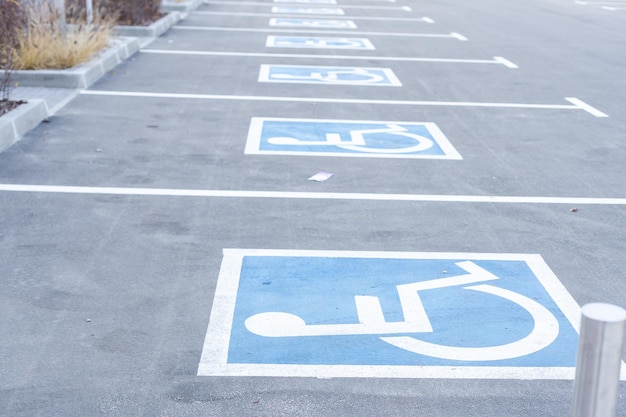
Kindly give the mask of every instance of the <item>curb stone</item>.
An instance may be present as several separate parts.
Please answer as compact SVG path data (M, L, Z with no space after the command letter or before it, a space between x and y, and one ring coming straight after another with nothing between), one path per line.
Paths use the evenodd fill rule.
M134 54L141 48L137 38L119 38L113 40L111 47L97 55L96 57L89 61L72 68L61 70L19 70L12 73L12 80L23 86L31 86L61 88L87 88L120 63Z
M179 11L171 11L161 19L147 27L118 26L114 29L116 33L126 35L112 40L110 47L103 51L87 62L72 68L61 70L20 70L12 72L12 80L21 86L26 87L86 89L119 64L139 51L142 45L163 34L184 17ZM26 103L0 117L0 152L11 146L30 130L34 128L58 108L50 110L45 100L29 98ZM202 4L202 0L192 0L179 3L176 7L184 7L185 11L193 10ZM63 100L61 106L69 100Z
M34 128L40 123L48 117L49 113L45 100L39 99L31 99L26 103L21 105L0 117L0 152L11 146L21 138L25 133Z

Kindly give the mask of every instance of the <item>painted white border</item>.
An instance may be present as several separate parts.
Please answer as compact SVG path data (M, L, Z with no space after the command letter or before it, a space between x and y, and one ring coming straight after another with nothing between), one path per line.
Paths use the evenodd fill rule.
M248 57L297 58L302 58L344 60L367 60L409 62L440 63L481 64L495 64L504 66L513 69L520 68L516 65L502 57L496 57L492 60L478 59L432 58L422 57L379 56L365 55L339 55L311 54L283 53L266 53L244 52L213 51L174 50L152 49L147 48L141 50L141 53L168 55L177 55L200 56ZM374 50L375 48L367 38L324 38L327 39L349 39L362 40L366 46L372 45L367 48L335 47L330 46L324 47L320 47L301 45L295 45L291 46L283 45L278 46L274 45L276 36L267 36L266 43L266 47L289 48L341 49L348 50L350 49L363 51L368 50ZM311 37L317 39L323 39L323 37ZM298 37L308 39L309 37Z
M271 155L325 156L338 157L392 158L401 159L439 159L462 160L462 157L435 123L429 122L412 122L369 120L325 119L272 118L266 117L253 117L251 120L244 152L246 154ZM356 152L351 153L343 152L317 152L295 151L272 151L260 150L261 138L263 127L265 121L284 121L322 123L363 123L417 125L424 126L429 132L444 153L444 155L397 154Z
M273 0L275 4L276 3L288 3L307 4L337 4L336 0Z
M316 7L310 6L308 7L304 5L299 5L297 6L276 6L272 7L271 12L278 14L293 14L316 15L323 15L342 16L346 14L343 9L336 7L332 8L328 7Z
M332 22L336 25L320 26L314 26L301 24L291 23L279 23L280 20L293 20L297 18L284 18L271 18L269 22L269 26L276 27L292 27L316 29L357 29L357 26L355 22L351 20L343 20L321 19L315 19L301 18L296 20L315 22L325 22L327 23Z
M352 20L365 20L388 21L422 22L431 24L434 23L434 19L427 17L416 18L396 17L364 16L359 16L351 15L348 17ZM235 12L213 11L195 11L191 13L195 15L218 16L218 15L225 16L239 16L272 17L277 17L276 14L268 13L246 12ZM279 16L284 18L289 16L295 18L300 18L303 16L294 14L292 15L287 14Z
M558 379L573 380L575 375L575 367L468 367L460 366L448 367L436 366L332 365L229 364L227 360L231 329L243 256L288 256L311 257L409 259L448 259L524 261L576 331L580 329L580 307L539 254L416 252L347 251L321 250L241 249L224 249L222 264L219 275L210 318L197 376L258 376L336 378L355 377L378 378L447 378L470 379ZM620 379L626 381L626 364L622 361Z
M265 47L286 48L297 48L326 49L353 50L374 50L376 49L372 43L368 38L358 38L336 37L327 37L305 36L279 36L284 37L302 39L329 40L339 40L356 41L361 42L364 46L363 48L353 47L327 46L322 47L303 44L295 45L276 45L276 40L277 36L269 35L266 39ZM359 57L360 58L365 59L365 57Z
M626 206L626 198L561 197L557 196L506 196L484 195L449 195L415 194L365 193L319 192L244 190L146 188L116 187L81 186L30 184L0 184L0 192L48 193L54 194L99 195L113 195L159 197L214 198L284 199L310 200L365 201L388 201L412 203L456 203L463 204L467 203L484 204L553 204L574 206L579 205L607 205Z
M403 37L436 38L455 39L461 41L469 40L464 36L455 32L447 34L406 32L402 33L396 32L372 32L366 31L358 32L354 32L321 28L315 28L296 30L298 29L263 28L229 27L199 26L188 26L174 25L171 29L177 30L200 31L215 31L238 32L271 33L285 33L294 34L298 33L315 34L330 34L355 35L378 36Z
M274 3L292 3L303 4L328 5L326 4L331 5L337 4L336 0L273 0Z
M332 85L368 86L375 87L401 87L402 84L393 71L389 68L361 67L319 66L297 65L287 65L261 64L259 72L258 82L280 83L301 84ZM378 83L374 84L366 82L353 82L345 81L334 82L295 80L280 80L270 79L270 70L273 68L312 68L340 70L372 70L381 71L387 79L388 83Z

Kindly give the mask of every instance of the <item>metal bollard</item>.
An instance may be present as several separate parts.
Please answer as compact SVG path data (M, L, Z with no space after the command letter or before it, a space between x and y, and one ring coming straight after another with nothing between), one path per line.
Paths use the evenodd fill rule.
M603 303L591 303L582 307L582 315L574 389L573 412L572 417L615 417L619 386L621 360L626 320L626 310L614 305Z

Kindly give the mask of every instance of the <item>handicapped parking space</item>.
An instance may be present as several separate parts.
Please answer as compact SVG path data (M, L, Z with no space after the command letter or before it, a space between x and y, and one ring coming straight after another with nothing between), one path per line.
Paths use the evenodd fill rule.
M0 160L9 173L4 181L16 183L169 188L357 192L459 194L615 197L608 191L619 185L620 162L625 156L619 147L620 131L615 128L588 126L593 117L580 109L535 109L376 105L375 118L365 119L362 115L371 114L372 104L317 103L265 102L205 100L178 98L123 97L82 95L52 120L54 131L46 124L32 132L33 141L2 153ZM336 175L322 185L305 180L318 171L332 172ZM598 137L593 143L571 141L572 137L583 132ZM71 134L79 129L83 133L80 142L71 140ZM482 125L480 129L469 129L469 123ZM87 106L98 111L85 113ZM360 137L366 145L353 142Z
M478 54L467 47L456 35L444 32L432 34L422 34L414 33L408 36L388 36L383 32L375 32L315 31L276 31L272 30L226 31L229 36L216 36L221 30L208 31L196 26L179 26L149 44L143 51L170 51L184 55L187 51L202 52L220 51L231 53L243 52L256 53L277 53L297 55L309 54L324 55L346 55L384 57L429 58L453 61L457 59L473 61L492 60L492 56L485 54ZM368 48L358 47L364 42ZM414 52L415 48L419 49L419 55Z
M40 380L31 391L44 403L69 391L81 392L81 401L99 404L122 401L122 409L129 410L122 393L129 393L142 408L155 401L174 407L167 393L180 390L182 396L204 398L206 384L247 384L245 391L265 397L264 387L282 387L284 380L255 380L195 379L210 312L221 300L213 301L223 248L291 248L299 253L271 252L281 272L268 263L249 264L241 272L248 275L239 297L255 297L248 307L262 314L270 301L296 302L286 294L303 295L296 290L327 291L319 312L329 313L327 325L340 315L346 323L357 323L354 295L379 297L387 321L397 320L401 312L394 294L396 284L467 275L468 261L499 278L473 284L519 292L526 285L525 297L546 307L563 329L562 338L571 337L566 307L553 301L550 285L536 281L552 271L580 305L602 294L615 303L623 299L623 287L604 278L615 269L626 267L619 259L624 246L620 232L605 221L625 213L610 207L597 207L577 218L559 206L428 203L406 203L338 200L248 199L159 196L4 193L2 227L9 238L0 242L3 277L1 296L6 323L17 323L25 315L49 323L44 332L29 332L17 327L0 349L19 352L37 370ZM515 302L489 292L452 286L444 289L445 301L437 298L437 291L424 290L420 293L434 329L444 330L446 321L444 305L461 297L478 302L499 300L494 306L520 320L522 328L510 327L504 338L512 341L529 330L524 309L518 310ZM367 393L380 389L380 380L348 382L338 377L333 384L335 391L349 396L354 383ZM428 392L435 397L451 391L461 398L472 385L450 384L433 386L430 380ZM310 249L350 251L349 265L334 265L338 252L311 259ZM537 395L532 389L515 392L498 392L495 396L512 402ZM312 379L288 379L292 387L325 391ZM426 252L423 263L413 255L364 253L374 247L386 252ZM8 367L4 374L11 381L27 380L22 368ZM137 381L150 381L156 396L137 393ZM74 375L93 375L96 381L90 390L82 390L83 380ZM30 206L29 227L20 227L21 209ZM470 255L478 247L483 254L542 254L542 262L536 256ZM58 236L72 230L75 237L59 247ZM390 360L397 355L374 358L365 353L352 360ZM471 327L464 337L485 345L494 341L476 340ZM363 267L369 274L368 282L354 279ZM454 334L449 333L436 344L454 344ZM347 274L352 278L333 290L336 279ZM281 362L295 361L295 350L288 350ZM388 389L404 387L403 379L393 379ZM489 403L474 399L474 404L485 413ZM385 349L403 350L376 338ZM99 236L98 250L94 251L92 235ZM554 393L560 404L567 401L564 394ZM515 387L513 381L499 381L500 386ZM341 306L327 294L341 295ZM283 386L284 395L301 395ZM246 311L237 311L235 317L246 319ZM346 346L344 341L326 340L330 343ZM386 265L401 257L401 265ZM338 212L349 214L336 222ZM333 228L320 228L319 224L332 224ZM406 353L397 361L412 359ZM233 354L246 356L246 351L239 350ZM602 259L616 259L610 266ZM303 288L303 276L311 277ZM444 257L434 252L453 252ZM301 278L288 280L291 273ZM319 355L334 351L321 349ZM245 299L236 301L240 309ZM211 408L213 402L201 402ZM255 355L248 362L260 360ZM9 233L19 227L20 233Z
M361 60L327 57L322 59L310 57L240 56L236 54L229 56L175 53L152 53L148 50L137 57L131 65L122 65L114 74L93 85L92 90L100 90L165 93L184 93L230 95L245 95L334 98L409 100L459 101L464 102L497 102L527 104L567 104L564 98L574 95L560 86L555 89L539 87L544 85L545 80L539 79L528 83L528 87L520 90L519 85L526 77L493 58L480 63L412 61L377 58ZM488 77L493 81L488 86L473 82L478 77ZM187 77L172 77L168 74L178 73L184 69ZM236 81L231 80L233 73L237 75Z
M571 377L575 365L578 306L539 255L526 254L324 251L225 249L208 331L199 371L200 375L398 377L506 378L523 374L529 378Z

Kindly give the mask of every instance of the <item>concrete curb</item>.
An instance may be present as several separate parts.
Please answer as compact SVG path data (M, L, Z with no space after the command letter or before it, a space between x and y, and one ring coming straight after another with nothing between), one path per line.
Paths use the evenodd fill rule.
M49 113L45 100L39 99L30 99L26 104L22 104L17 107L0 118L0 152L1 152L15 143L26 133L47 118Z
M21 86L28 87L83 89L87 88L97 81L108 72L140 50L141 46L140 42L146 38L155 38L166 32L172 26L182 19L182 15L177 11L172 11L158 21L147 27L117 26L115 32L129 37L120 37L112 40L110 47L98 54L88 62L69 69L59 70L19 70L12 73L12 81ZM15 109L0 117L0 152L11 146L30 130L34 128L51 114L46 101L42 99L28 99L26 104L22 104ZM190 7L201 5L203 0L194 0L180 4ZM68 100L64 100L60 106L64 105Z
M59 70L21 70L15 71L12 75L12 80L23 86L32 86L56 88L72 88L77 89L87 88L120 63L141 49L138 39L134 38L119 38L112 41L111 47L100 53L94 58L88 62L69 69Z
M170 29L175 24L182 19L182 15L177 11L171 11L165 16L152 24L148 26L117 26L113 29L115 34L121 36L144 37L149 37L154 38L158 37Z

